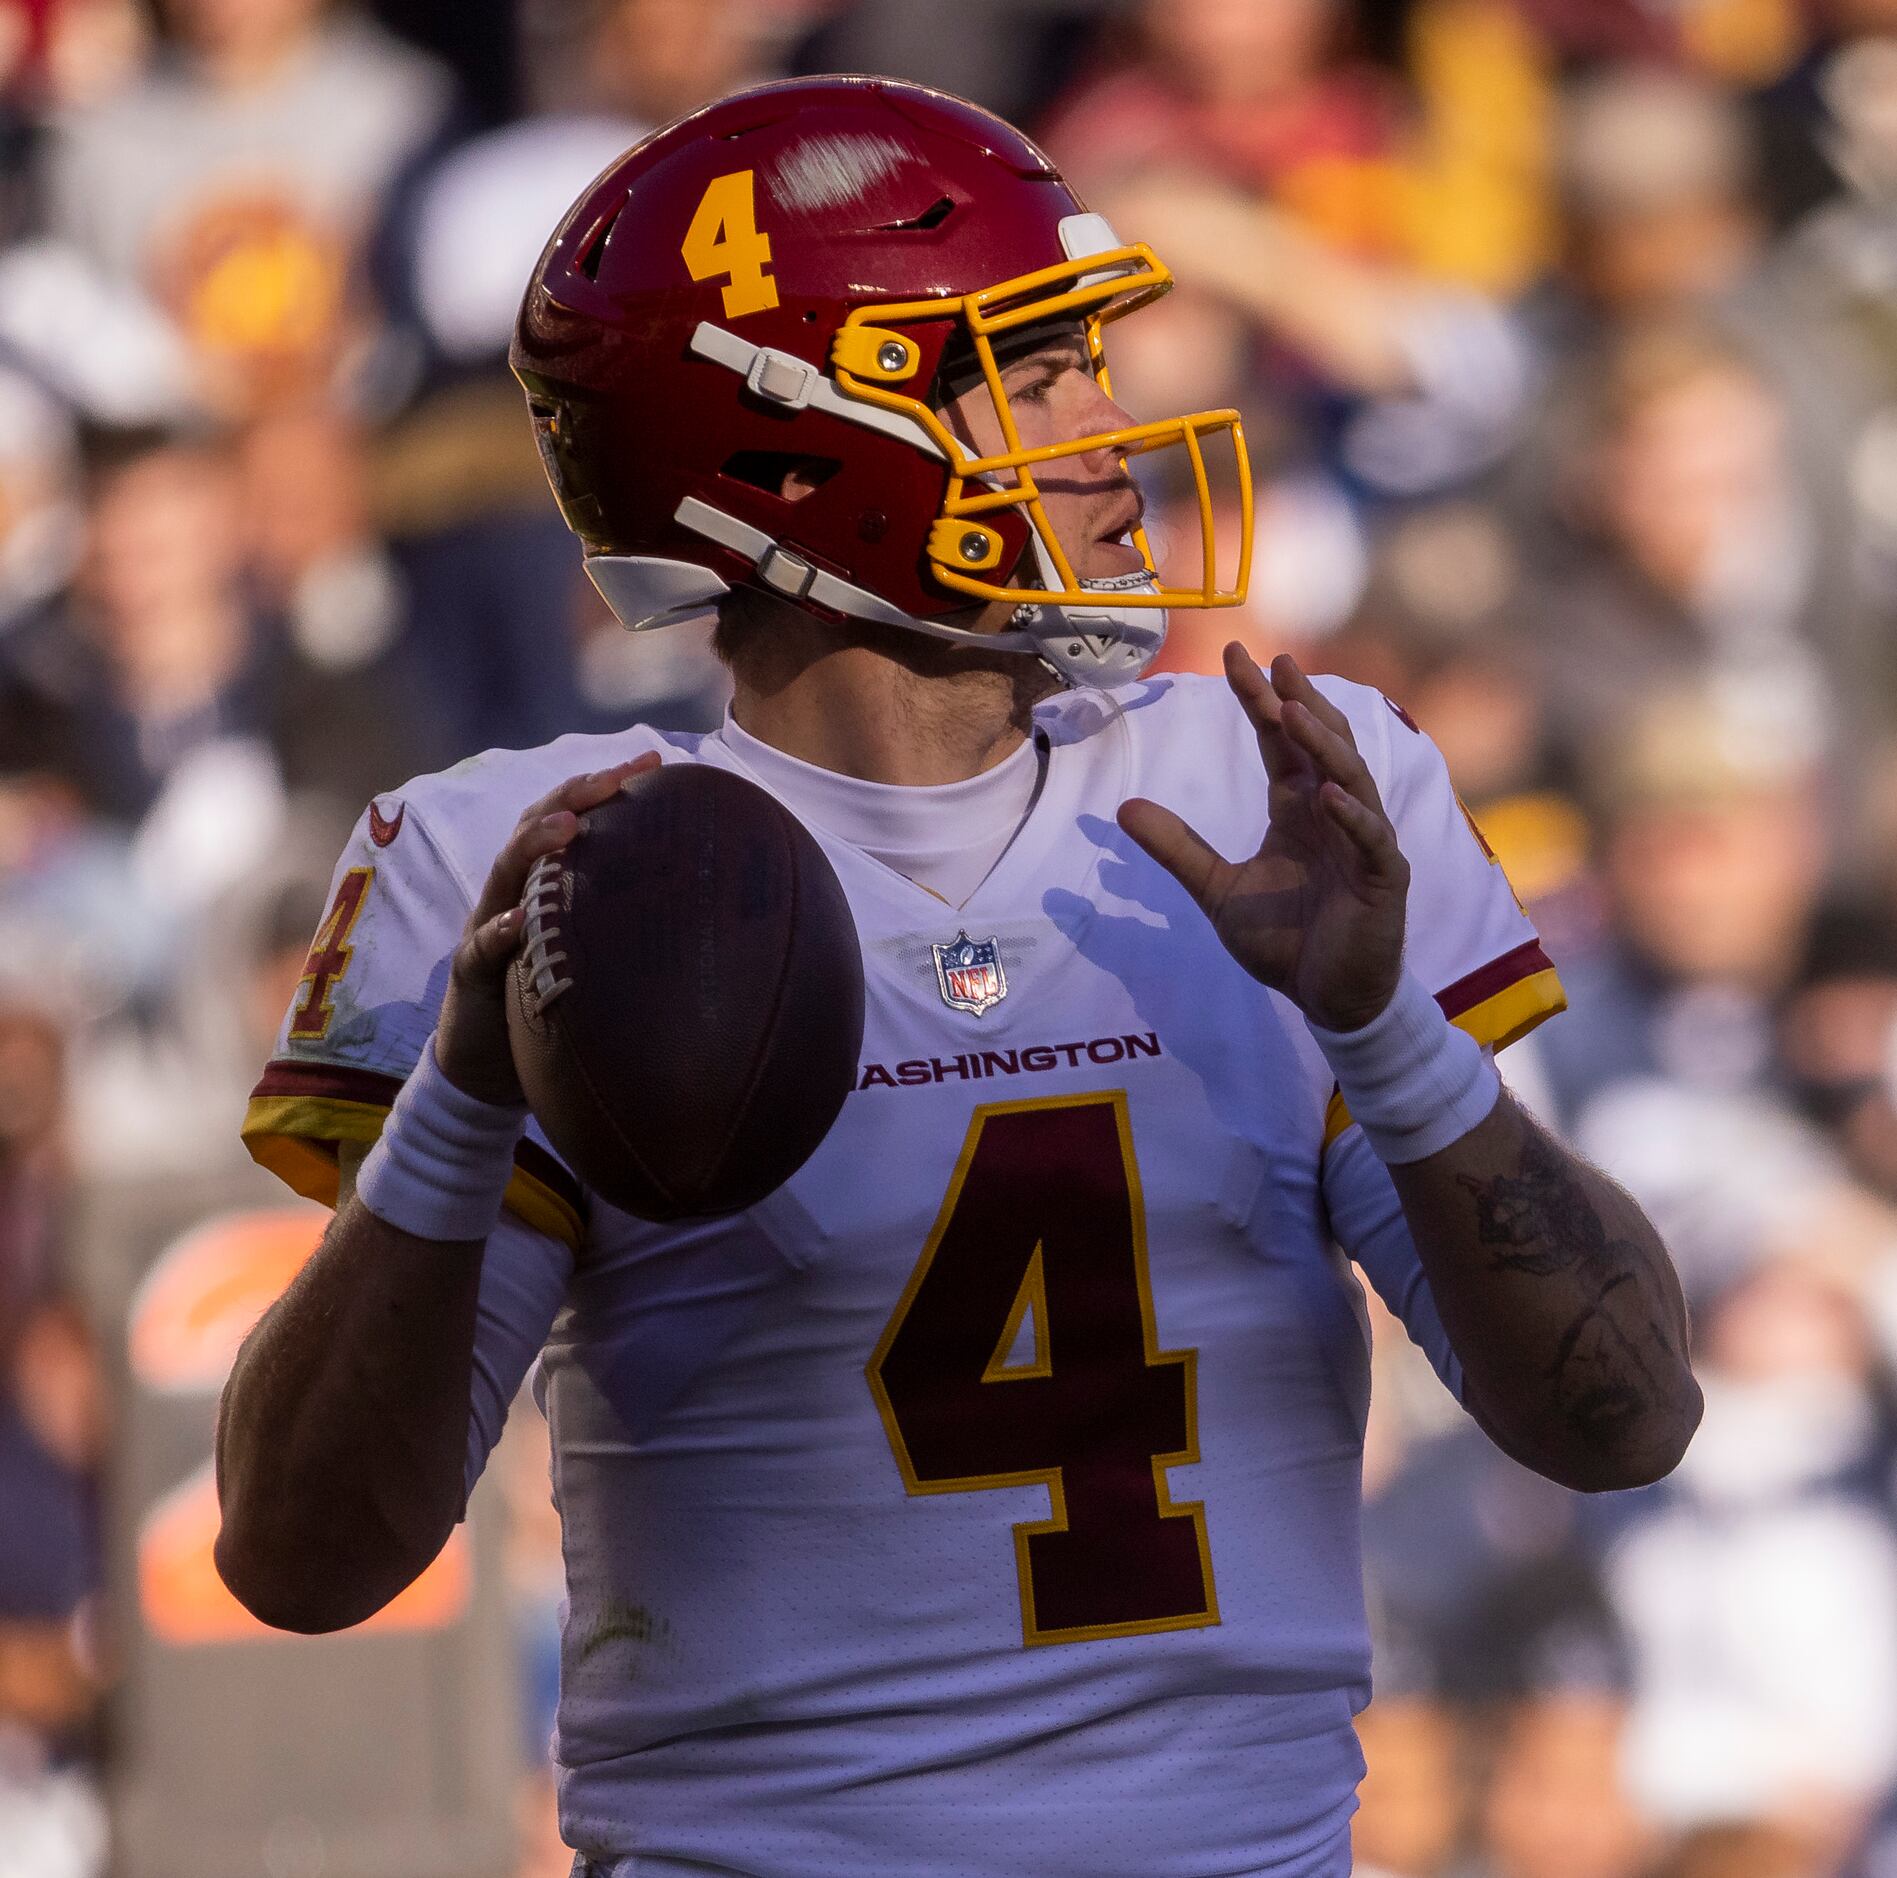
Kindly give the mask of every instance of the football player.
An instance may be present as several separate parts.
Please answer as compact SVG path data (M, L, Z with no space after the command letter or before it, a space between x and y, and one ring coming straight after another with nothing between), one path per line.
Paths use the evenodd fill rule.
M1134 420L1112 400L1102 334L1168 287L1162 262L1085 210L1039 149L983 111L906 83L830 78L751 89L657 133L600 178L555 232L528 289L513 351L551 481L602 595L637 630L716 608L735 699L716 734L622 733L484 754L369 806L246 1127L257 1159L339 1210L321 1248L242 1350L221 1407L219 1567L258 1617L297 1631L352 1625L400 1591L444 1544L528 1371L550 1424L568 1577L557 1754L564 1830L587 1874L1345 1874L1359 1758L1351 1723L1369 1682L1357 1532L1368 1351L1355 1260L1470 1412L1510 1454L1575 1488L1631 1487L1673 1466L1699 1414L1680 1293L1655 1232L1625 1195L1542 1132L1502 1090L1489 1053L1562 1006L1558 979L1425 736L1378 693L1229 652L1225 678L1140 680L1172 607L1234 603L1245 551L1215 538L1214 465L1250 503L1235 413ZM718 764L773 790L823 843L860 930L869 1004L860 1076L825 1144L777 1194L739 1217L656 1226L584 1193L526 1115L506 1043L502 994L526 871L629 775L654 762ZM1176 462L1203 518L1194 583L1162 584L1127 461Z

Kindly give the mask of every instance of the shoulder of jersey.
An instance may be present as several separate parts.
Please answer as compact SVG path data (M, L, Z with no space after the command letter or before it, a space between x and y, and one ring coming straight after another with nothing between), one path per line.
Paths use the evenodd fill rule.
M1420 737L1420 731L1412 719L1375 687L1331 674L1315 674L1312 681L1324 697L1337 706L1349 720L1358 745L1368 753L1386 741L1390 731L1400 724L1407 727L1407 734Z
M529 749L491 749L443 770L417 777L372 802L368 818L372 839L388 860L400 862L400 842L386 833L393 824L398 836L404 824L418 823L471 892L477 889L492 859L527 808L567 780L656 749L667 762L696 760L700 735L635 728L604 734L571 733Z

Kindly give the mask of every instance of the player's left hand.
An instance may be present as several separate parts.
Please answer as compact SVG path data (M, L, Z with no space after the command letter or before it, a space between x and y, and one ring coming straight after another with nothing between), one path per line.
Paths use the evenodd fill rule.
M1139 797L1121 804L1118 824L1144 851L1175 877L1206 914L1228 951L1254 978L1288 996L1313 1023L1335 1030L1355 1029L1375 1018L1393 995L1401 968L1409 868L1345 716L1315 688L1288 654L1277 657L1268 678L1236 641L1224 649L1225 676L1254 726L1269 782L1269 822L1256 853L1240 862L1227 861L1174 812Z

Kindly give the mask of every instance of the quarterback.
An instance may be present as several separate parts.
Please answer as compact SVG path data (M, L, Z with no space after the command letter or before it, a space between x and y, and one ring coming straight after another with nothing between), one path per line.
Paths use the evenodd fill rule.
M734 702L706 737L637 730L479 756L369 806L246 1124L256 1158L338 1210L321 1248L244 1345L219 1415L220 1570L265 1622L310 1632L361 1622L421 1572L449 1536L524 1378L548 1415L568 1578L557 1752L563 1828L587 1876L1346 1874L1369 1660L1357 1536L1368 1369L1360 1269L1493 1440L1544 1475L1585 1490L1649 1483L1674 1466L1699 1416L1683 1306L1664 1248L1630 1199L1538 1128L1501 1088L1491 1053L1563 1005L1558 978L1423 734L1379 693L1229 652L1224 679L1143 678L1171 607L1235 603L1247 545L1218 540L1214 476L1234 479L1250 537L1243 437L1229 410L1135 421L1112 400L1104 335L1170 284L1162 262L1085 210L1041 152L1001 121L949 97L893 81L823 78L747 90L657 133L601 176L556 230L526 291L513 354L552 485L601 594L632 629L715 611ZM851 901L868 989L861 1072L828 1139L784 1187L740 1216L658 1226L584 1191L528 1117L508 1052L502 995L527 871L630 775L653 763L717 764L774 792L820 841ZM1197 580L1169 586L1141 528L1144 489L1197 494Z

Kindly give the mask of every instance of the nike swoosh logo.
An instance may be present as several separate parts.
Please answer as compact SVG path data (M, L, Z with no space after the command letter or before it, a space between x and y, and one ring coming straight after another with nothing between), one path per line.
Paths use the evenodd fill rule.
M398 800L396 811L392 818L385 818L380 812L376 802L372 799L368 809L369 830L372 841L379 847L385 848L392 844L399 834L406 812L406 804Z

